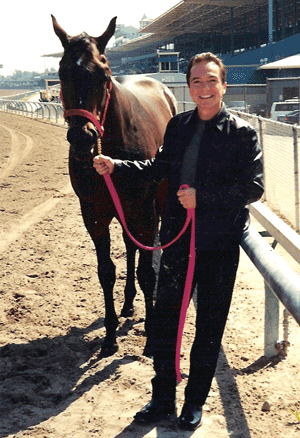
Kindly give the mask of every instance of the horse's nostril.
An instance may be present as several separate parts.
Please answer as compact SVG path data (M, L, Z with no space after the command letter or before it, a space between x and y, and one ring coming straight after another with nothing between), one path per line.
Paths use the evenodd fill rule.
M90 133L93 139L93 143L94 145L97 141L97 137L98 137L96 129L92 128L91 130L90 128Z
M90 146L91 147L97 140L97 133L95 129L87 130L86 130L81 127L75 127L77 126L69 128L67 135L67 139L69 143L76 145Z

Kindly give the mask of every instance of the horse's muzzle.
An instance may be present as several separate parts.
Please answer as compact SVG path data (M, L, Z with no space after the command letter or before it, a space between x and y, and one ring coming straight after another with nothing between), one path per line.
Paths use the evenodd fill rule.
M96 130L92 128L88 129L84 129L84 127L74 126L75 127L70 127L67 134L67 138L68 142L72 145L73 149L73 153L80 158L85 158L91 155L91 151L94 145L97 141L98 134Z

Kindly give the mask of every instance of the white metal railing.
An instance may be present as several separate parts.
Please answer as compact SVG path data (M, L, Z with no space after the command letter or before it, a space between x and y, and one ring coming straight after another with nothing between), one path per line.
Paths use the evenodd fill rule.
M300 264L300 236L261 202L254 202L250 207L250 213L262 226L266 231L266 236L271 237L275 239L271 247L264 242L262 237L257 233L252 230L244 235L242 245L244 250L264 278L265 288L265 356L270 357L280 353L286 354L288 345L288 314L290 313L300 326L300 278L284 260L280 256L275 253L275 248L278 242L294 260ZM279 330L279 300L285 305L283 322L284 330L284 334L282 342L278 340Z
M56 124L64 124L65 122L63 115L64 111L62 105L58 103L39 102L31 101L13 100L2 98L0 101L0 110L5 112L9 112L38 119L39 118L43 119L54 120Z

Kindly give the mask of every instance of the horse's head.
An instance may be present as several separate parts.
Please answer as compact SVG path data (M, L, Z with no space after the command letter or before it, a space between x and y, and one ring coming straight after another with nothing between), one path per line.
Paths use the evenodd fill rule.
M61 94L63 103L65 110L76 109L80 109L88 111L100 122L106 100L108 85L111 80L111 73L109 62L104 53L107 43L114 34L116 25L116 16L112 19L104 33L99 37L92 37L85 33L72 37L67 34L57 22L54 16L52 16L53 26L55 32L62 44L64 49L64 53L60 63L59 74L61 82ZM69 128L67 137L75 156L83 159L88 158L91 154L91 150L97 139L98 134L93 124L85 118L78 116L68 116Z

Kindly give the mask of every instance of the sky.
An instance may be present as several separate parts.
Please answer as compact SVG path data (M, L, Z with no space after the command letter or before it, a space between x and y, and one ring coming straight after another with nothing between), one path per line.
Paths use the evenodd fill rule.
M51 14L55 16L59 24L69 35L73 36L85 31L92 36L100 36L106 29L111 19L117 15L117 23L139 28L139 22L144 14L149 18L155 19L177 4L181 0L149 0L145 2L134 0L91 0L87 1L79 0L52 0L48 1L32 0L4 0L2 5L0 33L0 65L4 65L0 70L0 75L7 76L11 75L15 70L44 72L45 69L58 68L59 58L43 58L42 54L50 54L62 51L62 46L52 27ZM114 42L112 37L110 44Z

